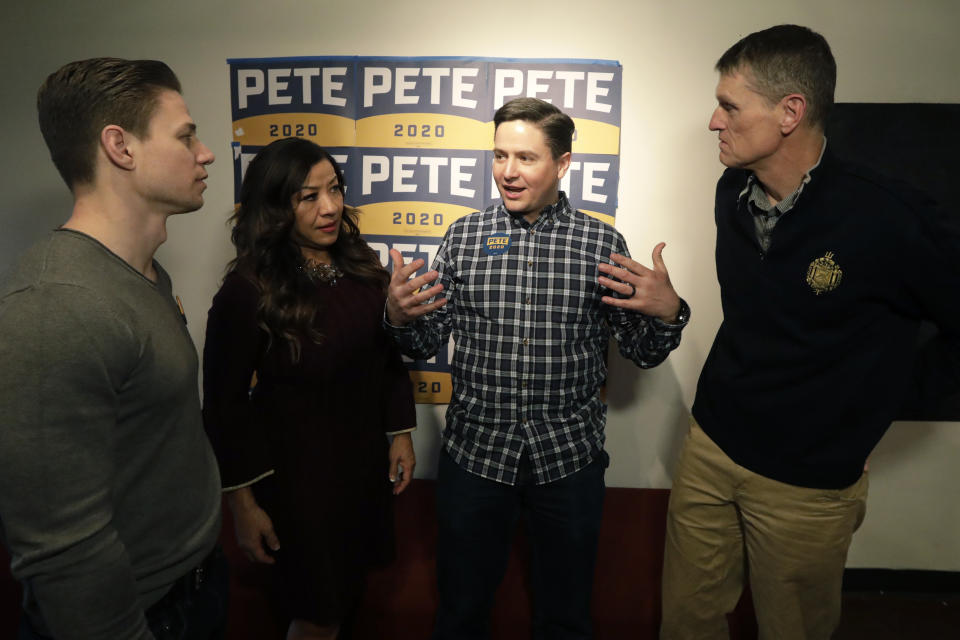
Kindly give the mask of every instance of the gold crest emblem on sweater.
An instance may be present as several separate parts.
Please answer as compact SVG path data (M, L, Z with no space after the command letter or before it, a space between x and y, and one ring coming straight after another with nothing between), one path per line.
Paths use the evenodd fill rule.
M806 279L807 284L812 288L817 295L834 290L839 286L842 278L842 271L834 260L832 252L827 252L824 256L811 262L808 268Z

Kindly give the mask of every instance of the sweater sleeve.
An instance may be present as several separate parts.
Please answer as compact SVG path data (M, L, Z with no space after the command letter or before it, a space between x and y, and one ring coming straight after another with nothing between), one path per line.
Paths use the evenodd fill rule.
M14 576L23 582L30 600L35 600L49 632L60 640L152 639L139 603L132 562L113 522L117 434L116 393L138 361L139 347L130 326L111 310L110 305L80 287L43 285L11 295L0 307L0 406L3 410L0 434L0 516Z
M204 425L218 459L224 490L230 490L249 485L273 473L273 464L251 407L250 395L251 383L266 336L257 324L256 314L258 295L254 285L238 274L230 273L215 297L208 315L203 360L203 411Z
M385 336L384 347L386 351L384 383L382 392L383 396L381 404L384 409L384 429L387 434L395 434L413 430L416 426L416 415L412 385L409 373L403 363L398 349L389 336Z

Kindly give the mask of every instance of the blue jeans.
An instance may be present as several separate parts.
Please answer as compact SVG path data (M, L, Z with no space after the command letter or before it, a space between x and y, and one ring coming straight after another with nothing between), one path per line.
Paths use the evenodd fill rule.
M168 593L146 611L147 624L156 640L223 640L226 632L229 573L226 557L218 545L200 565L176 581ZM38 633L31 624L28 615L23 613L17 640L52 640L47 636Z
M533 594L533 639L538 640L579 640L592 638L590 606L605 484L606 455L576 473L557 481L543 485L534 484L527 461L521 464L521 477L517 486L510 486L473 475L460 468L446 452L441 452L437 488L438 545L437 561L439 604L432 640L486 640L490 633L490 616L495 592L504 575L517 519L523 516L531 547L530 581Z

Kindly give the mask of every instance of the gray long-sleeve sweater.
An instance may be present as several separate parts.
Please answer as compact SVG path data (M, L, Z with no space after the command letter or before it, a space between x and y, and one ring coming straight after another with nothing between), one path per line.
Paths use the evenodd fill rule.
M58 639L150 639L143 612L212 549L219 531L219 479L215 461L202 427L197 378L197 354L172 295L169 276L157 264L158 280L154 284L90 236L58 229L29 250L0 282L0 534L11 553L11 571L25 586L25 606L36 626Z

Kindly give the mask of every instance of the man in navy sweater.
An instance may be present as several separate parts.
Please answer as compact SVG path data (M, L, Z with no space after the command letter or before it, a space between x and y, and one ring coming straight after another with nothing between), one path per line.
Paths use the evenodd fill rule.
M956 220L948 220L920 194L881 176L842 163L832 155L823 128L833 101L836 65L825 38L805 27L782 25L749 35L729 49L718 61L717 107L708 126L719 135L720 161L727 166L716 191L717 263L724 318L701 375L693 408L693 421L679 461L669 507L663 583L663 638L728 638L725 616L736 604L748 572L762 638L829 639L839 622L843 568L852 536L865 514L867 457L897 414L913 362L920 319L937 323L948 347L949 375L939 382L956 388L960 346L960 234Z

